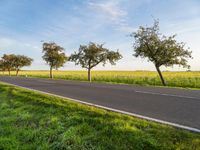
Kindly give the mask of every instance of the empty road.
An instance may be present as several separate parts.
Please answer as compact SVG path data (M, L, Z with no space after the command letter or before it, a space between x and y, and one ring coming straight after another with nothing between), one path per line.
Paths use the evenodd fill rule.
M0 81L41 91L50 93L69 98L80 100L84 102L90 103L107 107L118 110L136 114L152 118L193 128L200 129L200 90L191 90L183 89L167 88L151 87L147 87L128 85L119 85L103 84L83 82L73 81L57 80L43 79L33 78L11 77L5 77L1 76Z

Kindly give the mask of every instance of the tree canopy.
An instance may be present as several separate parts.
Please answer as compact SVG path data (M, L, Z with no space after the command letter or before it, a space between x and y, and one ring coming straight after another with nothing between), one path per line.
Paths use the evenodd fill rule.
M14 59L15 55L13 54L4 54L2 57L1 62L3 66L4 69L8 70L10 76L10 71L14 69L13 64L14 66Z
M53 42L49 42L51 43L43 43L43 51L44 55L42 57L50 67L50 78L53 78L52 69L57 69L63 66L64 64L68 59L69 58L65 55L64 50L64 48L60 46Z
M122 58L122 56L119 52L111 51L109 49L102 47L105 45L101 44L96 44L92 42L91 42L87 45L80 45L78 52L76 52L70 56L70 61L74 61L76 65L80 65L79 64L84 68L88 69L88 80L91 81L91 78L90 73L91 69L95 67L96 66L101 63L104 65L108 62L112 65L115 65L115 62Z
M18 75L19 70L23 67L28 66L30 66L33 60L33 59L23 55L14 55L13 58L13 67L16 71L16 75Z
M1 70L6 71L4 70L8 70L10 76L10 71L12 70L16 70L16 74L17 76L19 71L22 67L26 66L30 66L33 60L33 59L30 58L26 56L22 55L8 54L4 54L1 60L0 61L0 66Z
M1 71L5 71L6 69L4 65L3 59L2 61L0 58L0 69Z
M136 57L147 58L149 62L150 61L153 62L158 72L160 77L163 84L164 85L166 85L164 79L160 70L160 67L163 66L169 67L170 66L177 65L185 67L190 67L188 64L188 58L192 58L191 53L193 52L189 51L189 48L185 48L185 43L181 42L180 43L175 39L176 35L168 36L170 37L164 36L162 35L159 30L159 23L156 19L153 26L151 27L139 27L138 31L131 34L132 38L133 36L135 40L133 47L134 47L134 56Z

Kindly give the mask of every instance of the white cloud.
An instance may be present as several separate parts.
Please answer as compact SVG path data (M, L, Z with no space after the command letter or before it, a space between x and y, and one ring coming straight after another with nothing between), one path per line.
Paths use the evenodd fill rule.
M198 18L193 18L195 19L183 20L185 21L181 20L173 20L169 21L172 22L168 25L164 25L168 23L164 22L163 23L162 25L164 26L164 28L165 32L169 34L179 34L177 35L182 34L189 33L194 31L198 31L199 33L200 29L200 19Z
M120 18L127 16L127 12L121 8L119 7L119 3L115 1L109 1L102 3L98 3L90 2L88 3L90 8L100 13L105 16L109 17L109 19L111 19L113 21L117 21L122 19Z
M127 10L122 7L120 1L108 0L109 1L97 2L91 2L91 0L88 4L89 8L94 11L97 15L98 16L103 18L101 19L105 22L108 22L114 25L114 26L117 31L121 31L127 33L133 32L135 29L129 25L127 19L128 21L128 14Z
M48 69L48 67L42 59L41 40L46 41L54 41L62 46L66 48L66 52L68 55L79 48L79 44L87 44L90 40L101 43L106 42L106 46L114 50L119 49L124 58L118 62L116 66L106 65L105 68L100 65L96 69L122 69L124 70L155 69L152 63L146 62L146 60L135 58L132 56L133 50L132 45L133 39L127 36L132 32L136 31L139 25L149 24L149 21L154 21L149 17L152 15L161 19L161 32L167 35L178 33L177 39L186 43L190 47L193 52L194 59L189 62L191 65L193 70L199 70L199 65L200 45L199 41L200 37L200 25L199 14L200 16L199 2L189 1L185 0L176 2L169 2L170 9L165 9L162 5L163 2L156 2L153 0L85 0L83 3L70 6L70 3L66 3L66 7L57 7L53 8L53 11L42 10L31 24L27 27L29 21L23 24L21 28L17 26L11 28L12 22L15 22L16 17L20 16L16 10L10 11L12 9L5 7L0 16L1 19L0 24L0 56L4 53L10 53L23 54L34 58L34 62L30 69ZM74 66L74 63L67 63L63 69L81 69L81 66ZM68 7L74 9L69 11ZM12 7L9 3L7 7ZM185 13L184 13L180 10L185 10ZM174 70L179 69L177 66ZM164 70L167 68L161 68ZM172 5L174 3L174 8Z

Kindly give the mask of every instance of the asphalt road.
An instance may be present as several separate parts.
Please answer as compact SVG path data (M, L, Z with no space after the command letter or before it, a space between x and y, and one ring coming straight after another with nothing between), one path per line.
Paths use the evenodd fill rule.
M193 128L200 129L200 90L191 90L183 89L167 88L151 87L147 87L127 85L119 85L103 84L83 82L73 81L57 80L43 79L33 78L11 77L0 77L0 81L9 83L24 87L42 91L74 99L77 99L82 101L99 105L123 111L157 119Z

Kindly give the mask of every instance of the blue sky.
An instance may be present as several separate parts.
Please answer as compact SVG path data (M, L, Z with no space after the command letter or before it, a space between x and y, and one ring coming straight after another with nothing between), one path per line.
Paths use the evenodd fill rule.
M119 49L123 56L123 59L118 62L116 66L107 65L104 67L100 65L95 69L116 70L155 70L153 64L142 59L132 57L133 51L132 44L134 43L132 38L128 36L130 33L136 31L140 25L151 25L153 22L153 18L158 18L160 21L160 29L163 34L168 35L177 34L177 40L181 42L186 42L186 44L193 52L194 59L189 61L192 70L200 70L200 0L115 0L32 0L0 0L0 57L5 53L10 53L23 54L31 57L35 60L32 66L24 69L48 69L48 67L42 59L42 45L41 41L54 41L65 48L66 55L69 55L78 49L80 44L88 44L90 41L100 43L105 43L105 47L115 50ZM69 70L82 68L78 66L76 66L71 62L67 62L63 69ZM181 70L183 69L178 67L170 68L162 67L163 70Z

